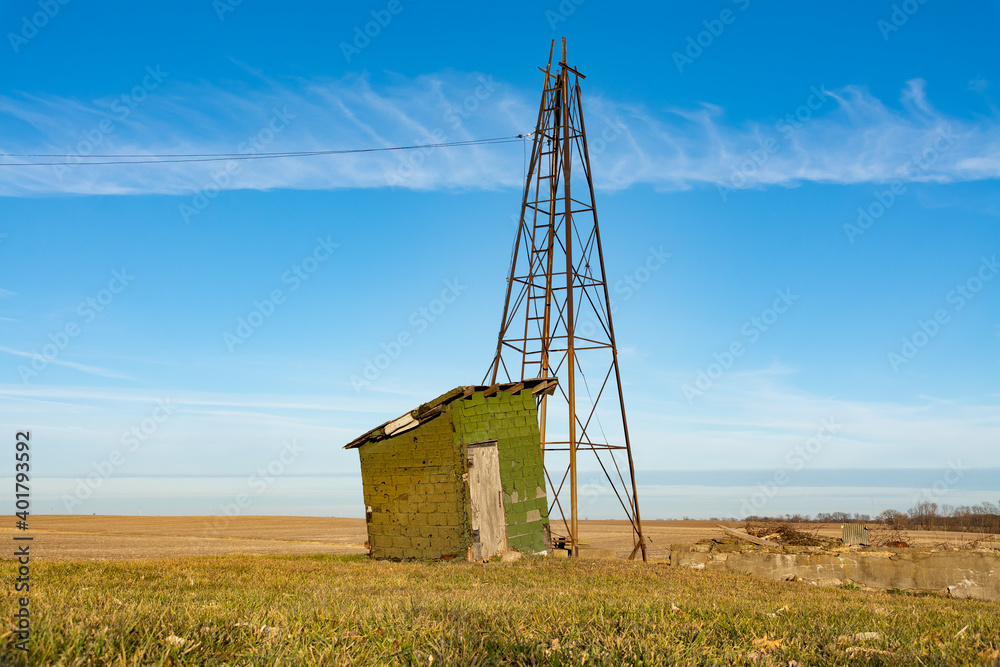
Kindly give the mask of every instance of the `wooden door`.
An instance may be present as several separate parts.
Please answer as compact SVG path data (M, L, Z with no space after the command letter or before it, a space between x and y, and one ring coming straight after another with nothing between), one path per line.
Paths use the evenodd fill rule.
M473 537L473 542L470 555L472 560L483 560L507 551L507 530L501 483L498 451L496 441L468 445L468 476L471 506L471 526Z

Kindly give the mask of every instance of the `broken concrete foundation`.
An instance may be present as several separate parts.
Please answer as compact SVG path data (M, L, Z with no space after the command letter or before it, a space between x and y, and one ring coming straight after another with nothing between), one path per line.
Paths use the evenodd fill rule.
M743 573L778 580L802 580L819 585L834 586L852 583L872 588L936 592L956 598L967 598L1000 602L1000 549L897 548L855 547L833 548L788 546L776 549L754 545L726 544L697 544L693 545L674 545L671 550L670 565L695 569Z

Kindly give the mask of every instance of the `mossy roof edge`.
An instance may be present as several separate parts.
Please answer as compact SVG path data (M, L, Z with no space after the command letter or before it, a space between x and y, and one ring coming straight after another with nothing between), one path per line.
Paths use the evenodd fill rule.
M490 385L470 385L457 387L441 395L394 419L389 420L365 433L344 446L344 450L357 448L369 442L381 440L387 437L384 430L386 426L408 414L420 423L427 421L439 415L443 410L444 406L457 399L469 397L477 393L482 393L488 396L500 393L515 393L525 389L531 390L533 394L554 392L558 382L556 377L524 379L517 382L501 383Z

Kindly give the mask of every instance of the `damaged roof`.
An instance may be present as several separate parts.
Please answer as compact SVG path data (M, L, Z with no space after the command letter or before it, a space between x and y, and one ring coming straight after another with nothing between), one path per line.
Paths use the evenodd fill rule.
M551 394L557 386L557 379L553 377L526 379L512 383L499 383L491 385L460 386L438 397L395 419L386 422L360 436L343 447L347 449L357 448L367 443L384 439L412 429L442 413L446 405L457 399L466 398L480 392L486 397L499 393L517 393L527 388L535 395L542 393Z

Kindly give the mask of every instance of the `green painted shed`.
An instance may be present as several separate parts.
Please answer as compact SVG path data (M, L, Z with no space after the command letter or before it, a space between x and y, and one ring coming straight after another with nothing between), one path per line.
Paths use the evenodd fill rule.
M483 560L510 550L526 553L546 553L549 541L546 489L538 426L537 405L541 396L555 391L556 378L541 378L488 386L462 386L444 394L391 421L374 428L345 446L359 451L371 557L382 559L452 559Z

